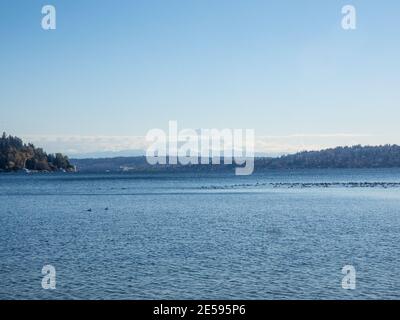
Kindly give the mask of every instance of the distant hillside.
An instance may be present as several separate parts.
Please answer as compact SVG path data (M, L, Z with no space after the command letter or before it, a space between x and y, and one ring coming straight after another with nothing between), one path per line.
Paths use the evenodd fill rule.
M387 168L400 167L400 147L396 145L374 146L364 146L358 145L351 147L340 147L318 151L311 151L301 152L296 154L283 156L278 158L268 159L260 159L257 164L262 167L273 168Z
M400 147L396 145L374 146L358 146L349 147L340 147L318 151L301 152L296 154L283 156L276 158L261 158L259 157L255 159L255 171L271 169L332 168L389 168L400 167ZM188 171L192 172L205 171L222 171L233 170L233 165L192 165L188 166L174 165L164 165L150 166L146 161L146 157L119 157L117 158L89 159L77 159L71 160L71 163L77 166L78 171L85 172L153 172L176 171Z
M216 171L226 170L233 167L226 165L217 166L205 165L188 165L184 166L180 165L149 165L145 156L139 156L137 157L122 157L110 158L88 159L71 159L71 163L76 166L79 172L88 172L88 173L105 172L173 172L177 171L181 172Z
M25 145L21 139L11 136L7 136L4 132L0 140L0 171L17 171L25 169L33 171L55 171L60 170L71 171L75 170L74 166L70 163L67 157L59 153L55 154L47 154L40 148L35 148L35 146L31 144Z

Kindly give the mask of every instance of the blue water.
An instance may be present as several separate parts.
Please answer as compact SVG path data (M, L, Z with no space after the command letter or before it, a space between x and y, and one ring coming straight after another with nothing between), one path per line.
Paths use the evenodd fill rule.
M6 174L0 175L0 299L400 299L400 170L319 170L273 171L255 174L249 177L238 177L228 174L150 174L146 175L118 174L87 175L81 174L40 174L26 175ZM49 263L56 268L56 290L44 290L41 286L42 277L41 268ZM344 290L341 285L342 277L341 268L346 265L353 265L356 269L356 290Z

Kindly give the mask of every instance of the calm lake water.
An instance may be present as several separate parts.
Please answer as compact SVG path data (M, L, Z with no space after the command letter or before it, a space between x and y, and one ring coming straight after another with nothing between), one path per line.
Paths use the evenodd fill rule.
M242 177L226 174L112 174L92 175L76 174L0 175L0 299L362 299L400 299L400 176L400 170L299 170L295 171L274 171ZM56 269L56 290L44 290L41 286L43 265L52 264ZM356 269L356 290L343 290L341 284L344 275L340 272L344 265L353 265Z

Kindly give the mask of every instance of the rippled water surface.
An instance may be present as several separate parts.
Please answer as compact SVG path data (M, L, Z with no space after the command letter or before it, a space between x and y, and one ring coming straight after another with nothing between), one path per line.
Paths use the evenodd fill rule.
M26 175L6 174L0 175L0 299L269 299L345 299L400 298L400 170L305 170L301 171L274 171L242 177L226 174L212 174L87 175L79 174ZM41 268L50 263L56 268L57 290L41 289ZM353 265L357 272L356 290L350 291L341 288L342 275L341 270L344 265Z

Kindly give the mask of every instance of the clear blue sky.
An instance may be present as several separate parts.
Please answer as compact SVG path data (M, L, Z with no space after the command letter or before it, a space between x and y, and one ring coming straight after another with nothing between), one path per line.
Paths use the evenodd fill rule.
M0 128L14 135L143 136L152 128L167 128L168 120L176 120L184 128L253 128L258 136L323 135L371 135L371 143L400 142L400 2L396 0L373 1L269 0L126 0L42 1L2 0L0 4ZM341 7L348 3L357 8L357 30L347 32L341 28ZM52 31L41 30L41 7L51 3L57 10L57 29Z

